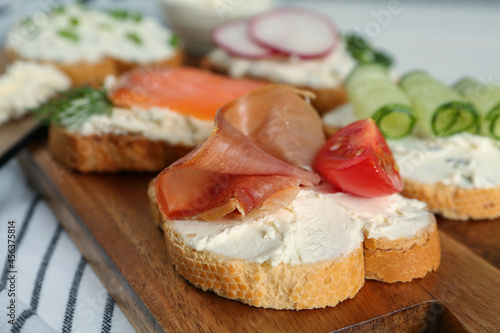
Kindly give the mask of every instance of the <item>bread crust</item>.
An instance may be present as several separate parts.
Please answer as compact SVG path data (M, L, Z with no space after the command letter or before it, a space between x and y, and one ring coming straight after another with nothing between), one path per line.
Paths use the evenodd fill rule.
M50 126L48 142L50 152L54 159L65 166L83 173L96 172L104 172L133 171L148 172L159 171L186 154L195 147L172 145L164 141L158 140L154 141L139 135L128 134L124 135L109 134L86 136L71 132L61 127Z
M313 264L292 265L283 264L273 267L266 263L261 264L233 258L207 251L197 251L189 246L183 241L182 236L169 226L169 222L163 220L157 206L153 187L151 182L148 192L152 211L157 224L161 226L164 232L169 258L179 274L195 286L203 290L210 290L220 296L240 301L253 306L277 309L303 309L322 308L328 306L335 306L338 302L354 297L364 284L364 276L363 253L361 246L353 252L334 260Z
M496 186L491 188L464 188L456 186L446 185L441 183L433 184L427 184L414 181L408 179L404 179L404 185L402 193L405 197L414 198L426 202L430 210L448 219L457 220L465 220L472 219L476 220L485 219L494 219L500 217L500 186Z
M297 88L312 91L317 97L311 100L311 103L320 114L323 114L347 102L348 101L347 94L342 85L337 86L339 87L331 88L316 88L304 86L297 86ZM214 63L207 56L201 60L200 65L203 68L224 75L228 75L227 69ZM247 78L251 78L268 81L270 80L265 77L259 77L247 76Z
M366 278L390 283L397 282L407 282L417 278L423 277L429 272L436 271L440 263L441 253L439 237L436 223L433 216L434 221L424 232L412 238L402 238L395 240L390 240L386 238L365 238L364 245L364 254Z
M388 282L407 281L424 276L429 272L437 269L440 261L440 249L437 229L434 217L430 227L421 234L409 239L405 238L396 240L365 238L363 249L359 248L349 254L330 261L326 261L314 264L288 265L282 264L272 267L266 263L260 264L231 258L208 251L197 251L184 242L182 236L178 234L162 216L158 208L152 180L148 190L151 208L156 224L163 228L169 259L179 274L199 289L210 290L223 297L234 299L253 306L278 309L308 309L332 306L345 299L354 297L363 285L365 278Z
M99 87L103 85L104 80L107 75L118 75L131 69L138 67L151 67L155 68L160 67L178 66L182 64L184 59L184 49L178 49L173 56L163 60L144 64L129 62L118 59L108 57L96 62L91 63L84 61L69 64L53 61L42 61L24 58L13 49L8 49L7 52L11 61L17 60L36 61L42 63L54 65L68 76L71 80L73 87L88 85L95 87Z

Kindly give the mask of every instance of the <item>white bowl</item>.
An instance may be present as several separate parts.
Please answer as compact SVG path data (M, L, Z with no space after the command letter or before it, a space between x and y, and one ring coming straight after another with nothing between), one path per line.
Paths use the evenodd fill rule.
M169 27L174 32L184 41L188 52L197 55L201 55L213 48L210 35L213 28L229 20L248 18L271 8L275 5L275 0L158 0Z

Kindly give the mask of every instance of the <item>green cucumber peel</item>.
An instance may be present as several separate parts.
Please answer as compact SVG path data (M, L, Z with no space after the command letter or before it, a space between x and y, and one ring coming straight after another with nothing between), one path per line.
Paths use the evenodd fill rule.
M401 77L399 81L399 85L402 86L403 86L405 81L413 76L413 75L420 74L428 75L428 74L425 70L417 69L418 70L413 70L409 72L408 72Z
M432 116L431 126L434 135L440 137L446 137L461 132L469 132L476 133L478 128L479 116L472 104L466 102L452 101L439 106ZM465 124L461 126L457 126L457 124ZM444 126L440 126L440 124L444 124ZM465 122L461 121L465 119Z
M497 140L500 140L500 104L498 104L492 109L486 117L486 122L488 125L488 135Z
M378 110L370 117L374 120L384 136L389 139L397 139L402 138L408 135L412 132L417 120L412 108L406 105L400 104L390 104L384 106ZM384 125L384 120L388 120L387 118L392 115L403 116L407 117L407 122L406 126L397 126L391 125L388 127ZM397 123L401 123L400 119ZM398 129L402 129L401 131L397 131Z
M351 79L353 77L361 70L363 70L367 68L372 67L376 69L384 71L384 73L387 73L387 68L382 65L381 64L372 62L373 63L358 63L355 68L351 70L351 71L344 81L345 85L347 85Z

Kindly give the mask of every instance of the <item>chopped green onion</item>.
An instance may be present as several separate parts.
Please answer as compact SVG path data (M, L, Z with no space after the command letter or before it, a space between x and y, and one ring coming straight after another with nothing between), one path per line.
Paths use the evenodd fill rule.
M176 34L172 34L172 35L168 42L172 47L178 47L180 43L180 39L179 38Z
M59 36L60 36L73 42L78 42L80 38L79 37L74 31L66 29L62 29L58 31Z
M79 24L79 19L75 17L71 17L69 20L69 23L73 26L78 26Z
M142 20L142 14L135 12L134 13L124 10L112 10L108 12L112 17L118 20L126 20L130 19L139 22Z
M141 45L142 44L142 40L137 34L132 32L128 32L126 35L126 38L131 41L137 45Z
M128 12L124 10L112 10L109 12L112 17L119 20L123 20L128 19Z
M66 10L65 6L61 5L54 7L51 12L54 14L60 14L65 12Z
M130 18L136 22L138 22L142 21L142 14L135 12L137 13L130 13Z

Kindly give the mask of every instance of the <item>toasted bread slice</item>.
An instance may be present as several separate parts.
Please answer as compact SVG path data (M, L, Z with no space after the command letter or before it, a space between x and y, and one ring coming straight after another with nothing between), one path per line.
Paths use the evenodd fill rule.
M39 61L37 62L50 64L54 65L67 75L71 80L73 87L88 85L95 87L101 87L107 75L118 75L136 67L151 67L156 68L161 67L178 66L182 64L184 60L184 50L179 48L173 56L163 60L144 64L129 62L113 58L104 58L96 63L91 63L83 61L76 63L62 63L54 61ZM18 59L28 61L37 61L33 59L25 59L12 49L8 49L9 58L13 60Z
M291 265L282 263L274 267L267 263L258 263L234 258L205 250L198 251L189 245L178 231L173 227L171 222L163 218L158 208L152 181L148 190L152 212L156 222L164 231L168 254L171 262L180 275L197 287L206 290L210 290L223 297L234 299L253 306L278 309L308 309L335 306L338 302L354 297L363 285L365 278L388 282L408 281L425 276L429 272L436 270L440 262L440 244L435 219L431 213L429 226L413 237L391 240L384 238L365 238L364 245L345 255L329 260L308 264Z
M87 136L72 132L60 127L50 126L48 143L50 152L56 161L70 168L84 173L95 172L142 171L146 172L159 171L186 154L193 148L181 144L177 145L172 145L165 141L148 139L141 135L128 134L124 135L107 134Z
M426 229L412 238L400 238L396 240L390 240L384 237L376 239L372 238L365 238L364 243L364 255L366 279L369 279L392 283L395 282L407 282L417 278L422 278L429 272L437 270L440 263L440 245L438 232L436 223L434 222Z
M320 114L325 113L347 102L347 95L343 86L339 85L338 87L332 88L317 88L302 86L298 86L299 89L308 90L312 92L316 95L316 98L312 99L311 103ZM200 63L201 67L220 74L228 75L227 68L219 66L213 62L208 57L204 57ZM263 80L269 80L265 77L248 77Z
M439 183L435 184L427 184L407 179L404 179L404 185L402 193L405 197L414 198L426 202L430 210L448 219L455 220L465 220L472 219L476 220L487 219L495 219L500 217L500 186L496 186L491 188L466 188Z

